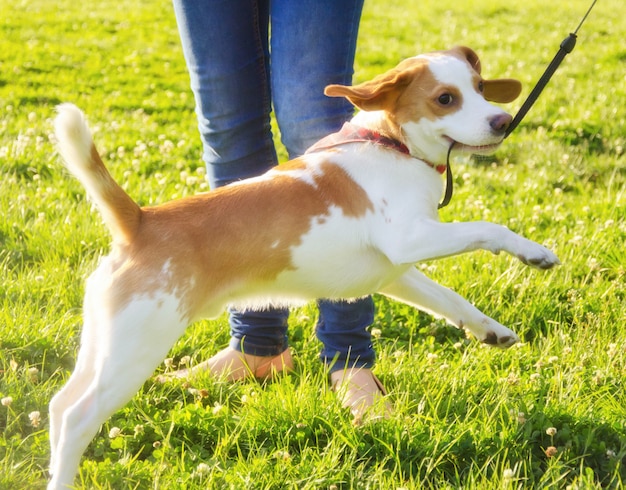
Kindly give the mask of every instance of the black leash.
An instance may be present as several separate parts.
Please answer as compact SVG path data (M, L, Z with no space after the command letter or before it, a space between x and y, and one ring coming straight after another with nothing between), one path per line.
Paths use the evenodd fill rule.
M515 130L537 99L563 60L575 47L577 38L577 34L583 24L586 20L598 0L594 0L577 27L574 32L569 34L561 43L559 50L527 98L524 102L506 131L504 138L506 138ZM450 164L450 154L456 142L452 142L448 151L447 160L447 174L445 195L442 201L437 207L440 209L450 203L453 191L453 182Z
M505 138L509 136L516 128L537 99L567 54L569 54L575 47L577 39L577 34L598 0L594 0L574 32L564 39L560 45L559 50L521 107L508 128L505 134Z

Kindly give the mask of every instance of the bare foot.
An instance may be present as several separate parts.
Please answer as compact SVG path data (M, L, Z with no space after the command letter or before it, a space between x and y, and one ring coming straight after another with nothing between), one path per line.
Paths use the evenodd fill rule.
M269 357L246 354L227 347L209 359L193 367L176 371L164 376L172 378L187 378L192 377L200 372L209 371L217 377L223 376L230 381L235 381L247 378L267 379L278 373L285 371L286 372L293 370L293 361L289 348L278 355Z
M371 420L390 417L392 410L391 404L381 399L387 394L379 379L374 375L370 369L364 368L352 368L331 373L330 378L333 391L337 392L339 398L344 408L349 408L355 418L355 424L363 423L364 419Z

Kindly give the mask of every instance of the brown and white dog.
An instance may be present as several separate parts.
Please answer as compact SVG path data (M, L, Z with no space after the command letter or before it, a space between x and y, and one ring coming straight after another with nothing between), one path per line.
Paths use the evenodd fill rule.
M439 223L437 209L448 148L453 141L458 150L475 153L493 152L501 142L512 117L486 101L509 102L518 96L522 86L515 80L482 80L478 56L466 47L409 58L374 80L355 86L327 86L326 95L347 97L361 111L340 133L315 145L310 152L263 175L203 194L152 207L140 208L110 176L96 149L82 113L72 104L60 105L56 125L57 144L69 170L81 181L113 235L112 250L88 279L84 301L84 327L75 372L50 404L51 490L72 485L83 451L108 417L126 403L152 373L190 322L219 315L227 304L256 308L272 304L294 304L318 298L354 298L377 292L419 308L471 332L479 341L505 348L519 340L516 334L478 310L457 294L431 281L415 268L416 263L482 248L497 254L501 249L542 270L560 263L551 251L498 225L485 222Z

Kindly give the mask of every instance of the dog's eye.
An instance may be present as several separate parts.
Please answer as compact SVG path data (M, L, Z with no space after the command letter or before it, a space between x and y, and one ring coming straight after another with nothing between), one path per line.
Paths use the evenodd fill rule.
M483 93L484 91L484 85L483 81L480 81L478 85L478 89L480 93Z
M454 100L452 95L448 93L444 93L438 97L438 103L444 106L449 105L454 101L452 100Z

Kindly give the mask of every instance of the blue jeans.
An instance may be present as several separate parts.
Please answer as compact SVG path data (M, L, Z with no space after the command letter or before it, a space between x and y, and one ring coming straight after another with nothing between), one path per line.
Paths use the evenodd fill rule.
M274 109L282 140L291 158L301 155L312 144L324 136L337 130L352 116L353 108L344 98L327 98L322 91L330 83L351 84L358 29L363 0L173 0L184 53L196 102L196 110L209 182L212 188L263 173L278 163L271 130L270 113ZM351 302L318 300L320 312L317 334L323 345L321 357L336 369L342 369L346 364L370 367L375 357L367 327L373 322L373 303L370 297ZM287 309L274 308L262 311L230 311L231 347L250 354L268 356L277 355L287 348Z

